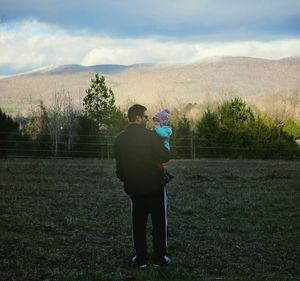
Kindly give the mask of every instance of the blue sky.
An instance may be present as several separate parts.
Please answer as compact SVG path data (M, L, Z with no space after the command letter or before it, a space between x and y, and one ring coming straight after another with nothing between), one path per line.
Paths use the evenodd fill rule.
M96 0L62 0L0 0L0 75L8 75L50 65L73 63L88 65L112 63L117 64L128 64L148 62L192 62L211 56L218 56L229 55L260 57L272 59L278 59L283 57L300 55L300 0L186 0L155 0L149 1L127 0L112 0L108 1Z

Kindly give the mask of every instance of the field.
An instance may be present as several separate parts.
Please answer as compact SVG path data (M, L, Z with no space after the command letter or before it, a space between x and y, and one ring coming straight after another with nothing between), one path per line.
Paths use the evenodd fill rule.
M169 252L174 264L166 268L156 269L151 266L143 272L130 268L128 262L132 254L130 200L123 192L121 183L114 176L114 161L102 161L95 159L50 159L46 160L34 159L1 159L0 167L0 280L6 281L15 280L101 280L105 281L162 280L180 281L185 280L300 280L300 162L273 161L213 160L174 160L169 162L169 168L176 177L168 186L169 202ZM151 254L151 239L149 235L149 250ZM149 223L149 234L152 228Z

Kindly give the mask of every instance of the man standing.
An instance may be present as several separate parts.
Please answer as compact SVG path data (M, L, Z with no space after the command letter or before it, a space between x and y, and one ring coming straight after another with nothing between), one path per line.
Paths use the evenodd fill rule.
M148 120L147 108L138 104L136 104L128 109L128 117L130 124L116 138L114 146L116 161L116 172L117 176L124 184L125 192L130 196L132 203L132 212L133 240L136 255L131 259L132 265L142 268L147 267L147 255L146 230L148 215L151 214L153 232L154 266L162 266L170 264L171 260L167 255L167 202L164 179L164 172L160 167L159 163L166 163L169 159L169 152L164 146L159 136L153 131L146 129L146 124Z

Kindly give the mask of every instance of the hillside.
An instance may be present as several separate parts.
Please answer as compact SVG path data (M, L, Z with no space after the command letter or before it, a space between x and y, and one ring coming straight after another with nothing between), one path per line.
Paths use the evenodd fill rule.
M27 109L31 102L36 103L42 98L47 104L51 101L54 91L69 92L79 105L91 80L96 72L104 74L108 84L113 89L118 104L124 104L131 100L147 104L163 100L170 103L189 102L205 103L225 99L229 97L238 95L259 106L264 107L263 103L269 103L271 97L284 97L293 93L299 94L300 86L300 57L285 58L280 60L271 60L243 57L213 57L193 63L185 64L146 64L126 66L118 65L102 65L86 67L78 65L67 65L7 78L0 79L0 106L10 112L14 112Z

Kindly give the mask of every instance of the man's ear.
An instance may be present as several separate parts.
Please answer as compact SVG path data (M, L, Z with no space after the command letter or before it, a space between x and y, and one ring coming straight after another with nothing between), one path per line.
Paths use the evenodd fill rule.
M142 121L142 117L138 115L137 114L135 121L137 123L141 123Z

